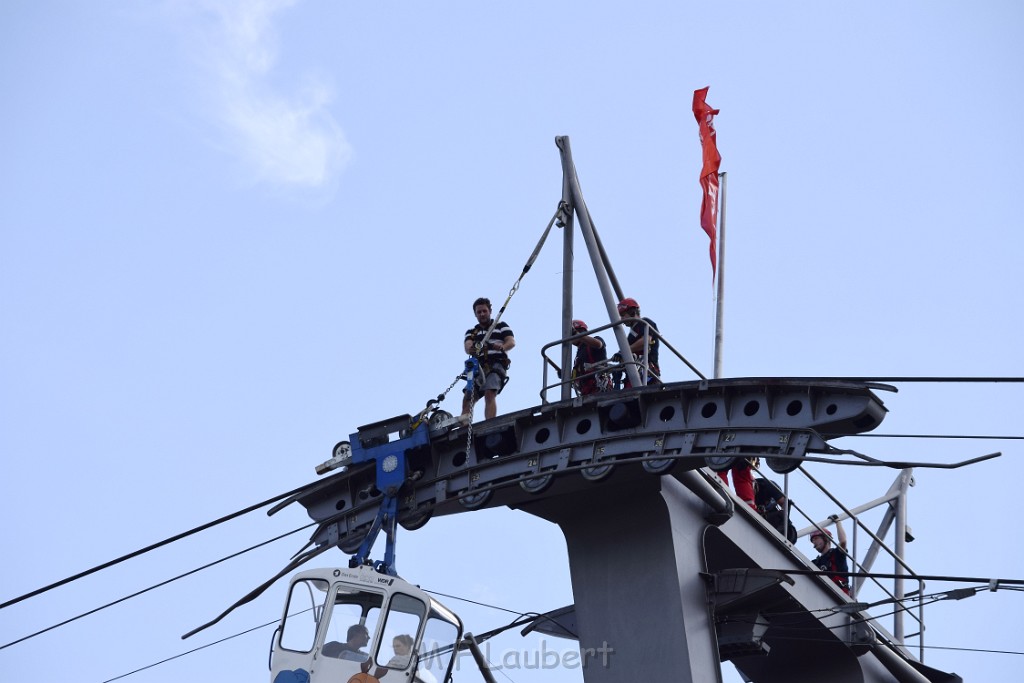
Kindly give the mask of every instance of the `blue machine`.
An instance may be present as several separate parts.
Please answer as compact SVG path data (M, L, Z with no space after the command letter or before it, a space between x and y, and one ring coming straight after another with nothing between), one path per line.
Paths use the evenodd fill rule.
M384 560L373 563L375 571L397 577L395 565L395 549L399 491L408 478L407 451L429 444L429 426L422 420L411 429L411 416L403 415L363 427L350 436L352 452L351 461L353 465L374 462L376 469L376 485L382 494L382 500L375 519L356 553L350 560L350 567L357 567L369 563L369 554L379 533L383 530L386 540ZM390 440L395 433L398 438Z

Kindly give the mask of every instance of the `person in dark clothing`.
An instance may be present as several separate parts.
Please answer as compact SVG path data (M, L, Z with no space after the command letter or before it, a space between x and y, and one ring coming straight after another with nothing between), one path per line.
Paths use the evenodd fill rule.
M343 643L332 641L325 643L322 649L322 655L358 662L366 662L370 656L361 649L369 643L369 633L367 628L360 624L354 624L347 629L347 641Z
M640 318L640 305L635 299L628 297L623 299L618 303L617 308L620 318L637 318L643 321L630 323L627 341L634 356L639 359L641 363L639 369L642 376L645 363L647 368L647 384L655 384L660 383L660 371L658 360L660 341L650 332L658 330L657 324L649 318ZM647 348L647 355L644 359L645 344ZM627 379L625 388L629 388L630 384Z
M572 320L572 343L577 349L572 369L573 386L580 395L584 396L607 391L611 389L611 379L607 372L603 372L598 368L591 367L595 364L607 361L607 350L604 340L599 336L587 335L588 327L583 320Z
M785 508L786 498L781 488L774 482L763 477L758 477L754 482L756 509L781 534L785 535L791 543L795 543L797 539L797 533L794 526L787 517Z
M851 592L848 581L849 568L846 553L846 535L841 523L835 514L828 518L835 522L839 543L839 548L832 547L832 533L826 529L817 529L810 534L810 539L815 549L820 555L812 561L816 566L827 574L848 596Z

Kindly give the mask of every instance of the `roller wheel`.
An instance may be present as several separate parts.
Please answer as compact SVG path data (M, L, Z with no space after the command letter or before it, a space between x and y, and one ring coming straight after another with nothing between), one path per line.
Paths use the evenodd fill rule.
M580 470L581 475L585 480L593 482L599 482L604 480L611 476L615 469L614 465L607 464L605 465L598 465L589 467L585 467Z
M645 459L642 463L643 469L647 472L654 475L663 475L669 473L675 466L677 462L677 458L660 458L658 459Z
M533 494L540 494L549 488L554 480L554 474L550 473L542 476L536 476L520 481L519 486L528 493Z
M401 527L409 531L414 531L421 528L431 519L433 511L431 507L425 509L416 511L399 518L398 522Z
M733 456L710 456L705 459L708 467L716 472L721 472L729 470L734 464L737 458Z
M353 554L358 551L365 537L365 533L355 533L345 538L339 545L340 549L346 554Z
M792 457L788 458L780 458L766 457L765 460L769 468L775 472L781 474L787 474L794 471L800 467L801 463L801 458Z
M436 429L441 424L449 420L453 417L452 414L446 411L438 410L433 413L428 422L428 429Z
M492 490L478 491L480 492L469 493L459 498L459 503L465 508L469 510L474 510L482 507L487 504L494 494Z

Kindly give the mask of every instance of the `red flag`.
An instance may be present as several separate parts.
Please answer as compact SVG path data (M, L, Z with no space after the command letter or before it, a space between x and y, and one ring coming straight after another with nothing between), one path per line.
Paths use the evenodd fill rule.
M692 110L699 125L699 135L703 152L703 164L700 177L700 183L703 190L703 195L700 213L701 226L710 238L710 257L714 278L717 265L716 251L719 183L718 174L721 158L717 149L716 134L713 123L713 117L720 111L710 107L705 101L709 87L694 91Z

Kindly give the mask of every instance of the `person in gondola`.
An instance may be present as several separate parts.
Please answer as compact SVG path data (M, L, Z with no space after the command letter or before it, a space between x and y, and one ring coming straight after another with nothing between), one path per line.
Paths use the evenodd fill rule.
M401 634L394 637L392 645L395 654L387 664L388 668L403 669L407 667L410 659L414 640L409 634Z
M361 649L369 643L369 632L363 624L354 624L348 628L346 643L341 643L334 641L325 643L322 649L322 655L357 662L366 662L370 656Z
M392 645L395 654L389 661L387 665L388 669L405 669L409 664L412 654L412 650L415 642L411 635L401 634L394 637ZM425 667L423 662L420 661L413 678L413 683L436 683L436 679ZM378 669L376 677L380 679L387 673L387 669Z
M485 418L489 419L495 417L497 413L496 397L504 385L510 363L507 353L515 346L515 338L509 325L503 321L497 323L484 346L483 342L492 323L491 314L492 310L490 299L482 297L474 300L473 309L478 324L466 332L464 338L464 349L466 353L477 358L481 372L474 376L473 388L465 390L462 411L463 416L468 415L476 402L483 396L485 402Z

